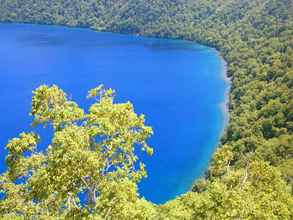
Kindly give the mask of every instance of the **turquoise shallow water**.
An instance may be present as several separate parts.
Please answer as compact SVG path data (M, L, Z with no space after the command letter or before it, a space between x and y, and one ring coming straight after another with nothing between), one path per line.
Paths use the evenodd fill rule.
M147 199L157 203L162 203L190 189L194 179L202 175L206 168L218 141L225 122L225 116L219 105L224 102L228 85L224 80L222 74L224 70L223 62L215 50L195 43L177 40L157 39L107 33L98 33L87 29L69 28L54 26L14 24L0 24L0 150L5 152L0 154L0 172L6 169L4 161L6 152L4 148L8 139L17 136L20 132L29 130L31 119L28 114L30 110L31 91L41 84L56 84L66 91L75 100L83 107L90 105L85 98L87 91L101 83L117 90L117 100L122 102L130 100L134 104L136 112L146 114L146 123L153 127L155 133L149 142L154 148L155 152L152 158L141 156L147 167L149 177L140 183L139 188L141 195ZM49 139L50 135L43 130L39 129L43 137L40 148L44 148Z

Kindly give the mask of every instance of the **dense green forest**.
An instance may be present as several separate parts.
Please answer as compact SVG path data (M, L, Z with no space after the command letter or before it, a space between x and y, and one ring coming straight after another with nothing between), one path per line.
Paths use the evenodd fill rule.
M0 200L0 214L3 218L52 219L60 218L111 219L275 219L293 219L293 79L293 5L292 0L117 0L0 0L0 22L20 22L89 27L95 30L192 40L217 48L227 62L227 73L232 82L229 100L230 121L225 133L204 177L196 182L190 192L159 206L149 203L137 195L136 183L144 173L143 164L139 172L129 174L131 163L125 162L125 168L106 184L96 176L97 181L104 186L98 189L96 201L83 206L72 200L77 198L77 189L72 186L61 185L65 182L60 180L60 189L53 188L49 191L43 191L42 186L47 180L35 175L25 188L13 183L15 172L23 172L27 169L34 170L35 162L43 159L29 161L25 170L10 161L17 160L27 150L32 150L37 138L32 135L23 134L17 139L11 140L7 146L11 156L7 161L11 168L0 178L0 188L5 195L4 199ZM58 119L66 124L82 114L82 110L72 103L68 103L68 109L57 108L65 118L56 113L54 117L46 113L45 103L39 102L33 115L38 118L38 123L53 122ZM143 128L142 137L136 137L145 146L144 140L152 132L133 114L133 121L140 121L139 126ZM45 88L43 92L56 94L57 103L60 97L66 103L65 94L57 88ZM132 107L117 106L117 111L126 111L132 115ZM40 89L35 92L35 104L43 93ZM75 127L63 131L65 136L74 131ZM62 135L57 136L55 142L64 142ZM105 90L107 100L110 96L111 90ZM13 149L24 143L24 149ZM92 111L96 113L101 110L96 107ZM67 119L63 114L71 112ZM109 108L109 103L100 108ZM59 201L53 201L54 196L58 197ZM73 190L62 191L66 187Z

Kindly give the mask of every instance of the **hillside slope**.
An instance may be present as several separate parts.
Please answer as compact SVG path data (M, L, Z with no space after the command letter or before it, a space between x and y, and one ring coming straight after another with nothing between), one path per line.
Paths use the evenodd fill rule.
M292 197L293 189L293 88L293 4L291 0L196 0L128 0L99 0L0 0L0 21L11 22L22 22L90 27L102 31L109 31L121 33L139 34L149 36L177 38L192 40L217 48L228 63L228 75L232 81L229 106L230 116L230 123L221 141L221 145L216 152L205 177L197 181L190 192L157 208L157 218L168 219L293 219L293 201Z

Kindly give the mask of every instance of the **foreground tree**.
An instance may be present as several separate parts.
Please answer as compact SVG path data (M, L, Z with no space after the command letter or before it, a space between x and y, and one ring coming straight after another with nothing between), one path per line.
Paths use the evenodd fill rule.
M18 138L14 138L7 143L8 155L6 159L8 168L7 172L1 175L0 180L1 197L0 202L0 216L4 217L34 219L85 217L103 218L110 219L115 218L126 219L130 216L143 219L145 215L152 216L153 209L152 205L138 197L136 184L146 175L144 164L135 156L135 151L138 147L151 156L154 150L145 142L152 134L152 128L145 125L144 116L135 114L131 103L118 104L113 101L115 91L106 88L102 85L90 91L87 98L92 98L96 101L90 107L87 114L74 102L67 99L67 95L56 86L41 86L33 92L32 106L33 126L42 125L53 131L53 137L51 142L44 152L39 151L37 147L40 137L34 133L21 133Z

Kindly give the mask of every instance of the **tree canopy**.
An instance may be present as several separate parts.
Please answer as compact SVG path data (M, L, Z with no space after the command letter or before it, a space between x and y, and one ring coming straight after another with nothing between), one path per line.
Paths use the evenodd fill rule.
M293 159L293 88L293 45L292 41L293 31L293 5L291 0L159 0L84 0L80 1L54 0L0 0L0 20L7 22L22 22L89 27L97 30L160 37L177 38L196 41L217 48L227 62L227 74L231 80L232 84L229 96L229 123L207 171L201 180L196 182L189 193L158 207L139 199L139 205L128 206L134 213L125 208L126 212L133 214L131 219L283 219L293 219L293 175L292 171ZM36 125L50 122L57 132L74 132L82 126L81 137L87 132L88 125L77 124L65 130L73 121L94 123L91 118L83 119L85 114L76 104L64 100L62 92L54 98L62 104L57 104L53 109L42 102L36 101L32 112ZM11 176L27 171L13 162L23 160L23 153L33 149L38 138L35 134L22 134L19 138L9 143L7 147L15 156L6 160L16 173L7 172ZM42 161L42 155L35 155L38 159L26 160L31 171L38 161ZM20 186L9 182L7 187L11 186L11 193L21 197L18 192ZM24 139L26 143L17 150L12 146ZM143 168L131 174L139 177L144 173ZM132 200L122 193L118 197L127 202ZM125 213L124 209L114 206L111 210L115 207L118 213ZM131 179L131 183L124 182L118 185L136 184ZM137 217L136 213L143 213L144 217ZM103 214L108 208L100 208ZM113 198L108 200L108 204L112 204ZM97 111L97 107L93 107L93 112ZM56 136L56 141L63 143ZM56 87L50 89L59 91Z
M27 218L69 217L97 215L102 218L108 216L129 216L129 212L124 209L133 207L132 215L135 209L143 209L140 204L145 201L138 201L136 183L146 176L144 165L134 153L136 147L151 155L154 150L145 142L152 133L151 127L145 125L144 115L137 115L134 111L131 103L114 103L114 91L106 88L102 85L89 91L88 97L95 100L87 112L80 108L75 102L68 100L67 95L55 85L50 87L42 85L33 92L31 116L33 116L33 126L42 125L53 129L53 138L44 152L38 150L39 135L33 132L23 133L9 141L7 148L9 152L6 160L8 167L7 172L1 175L0 186L4 199L0 200L0 214L5 215L15 214ZM125 213L119 213L122 207Z

